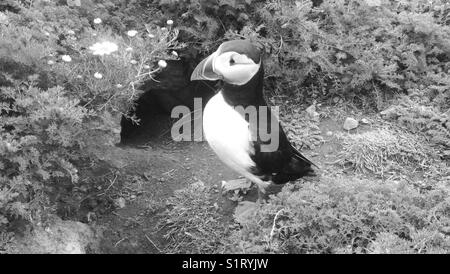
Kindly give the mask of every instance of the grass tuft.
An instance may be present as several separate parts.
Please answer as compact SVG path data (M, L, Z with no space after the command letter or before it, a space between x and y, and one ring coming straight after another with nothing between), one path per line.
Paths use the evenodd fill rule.
M218 210L217 205L215 206L211 196L211 188L206 186L202 182L198 182L188 186L188 187L175 192L174 196L168 200L169 209L162 213L161 220L157 227L164 232L164 238L168 241L163 253L222 253L224 249L224 242L228 233L228 227L224 227L222 220L223 216Z
M342 140L343 146L343 150L340 156L341 163L350 165L359 172L365 173L370 172L383 176L389 171L398 170L405 170L405 167L410 170L426 170L431 164L433 160L431 154L430 148L420 141L418 137L405 132L396 132L386 129L379 129L358 134L342 134L338 136Z

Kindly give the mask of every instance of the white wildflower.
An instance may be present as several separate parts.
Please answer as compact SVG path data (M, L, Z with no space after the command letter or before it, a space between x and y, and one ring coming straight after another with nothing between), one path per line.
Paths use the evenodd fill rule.
M5 24L5 25L9 23L9 20L7 15L2 12L0 12L0 24Z
M94 72L94 77L97 79L102 79L103 77L103 75L101 73L97 72L95 74Z
M150 33L149 32L148 37L152 39L155 38L155 35L154 35Z
M62 55L61 58L64 62L71 62L72 60L72 58L68 55Z
M136 65L138 62L135 60L131 60L130 62L131 64Z
M171 53L174 57L178 57L178 53L176 51L172 51Z
M158 66L161 68L166 68L167 66L167 62L165 60L161 60L158 62Z
M104 55L108 55L118 50L118 46L114 43L107 41L103 42L96 43L90 47L89 48L92 52L93 50L93 55L98 55L102 56Z
M96 18L93 20L94 24L101 24L102 22L103 21L99 18Z
M9 152L14 152L15 150L13 146L8 142L6 142L6 150Z
M128 47L124 50L128 52L129 52L133 50L133 48L132 47Z
M167 28L166 27L162 27L161 30L163 31L167 31Z
M144 65L143 68L146 69L150 69L150 66L148 65Z
M167 20L166 24L170 26L173 25L174 21L173 23L173 20Z
M116 87L118 88L122 88L124 86L121 84L117 84Z
M52 60L48 60L47 63L49 65L53 65L55 62Z
M137 35L138 32L135 30L129 30L127 33L127 34L129 37L133 37Z

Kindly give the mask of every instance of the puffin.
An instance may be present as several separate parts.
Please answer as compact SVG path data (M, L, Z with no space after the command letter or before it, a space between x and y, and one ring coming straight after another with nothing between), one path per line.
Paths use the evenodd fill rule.
M216 90L216 94L207 102L203 112L203 128L204 136L209 145L221 161L230 168L258 186L258 201L270 184L283 184L305 176L316 176L313 166L317 166L300 153L288 140L284 131L278 119L264 99L263 87L264 72L261 49L248 40L233 40L222 43L217 50L202 61L197 65L191 75L191 81L198 80L216 81L221 80L222 84L220 89ZM269 133L270 138L264 137L263 133Z

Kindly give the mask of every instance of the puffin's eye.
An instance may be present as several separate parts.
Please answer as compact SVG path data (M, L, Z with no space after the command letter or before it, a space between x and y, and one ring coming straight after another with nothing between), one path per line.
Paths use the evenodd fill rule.
M230 61L230 65L232 65L236 64L235 59L234 61L233 57L231 57L229 63Z

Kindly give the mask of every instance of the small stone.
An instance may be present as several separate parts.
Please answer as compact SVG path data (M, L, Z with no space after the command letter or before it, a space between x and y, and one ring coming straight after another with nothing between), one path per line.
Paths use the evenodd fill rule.
M310 106L305 110L310 118L316 119L317 118L320 116L319 113L316 112L316 108L315 105L312 105Z
M349 130L357 128L359 124L358 121L352 118L348 117L345 121L343 127L345 130Z
M122 197L119 198L115 200L116 204L119 208L124 208L126 204L126 202L124 198Z
M98 247L99 239L94 230L89 225L78 222L61 220L59 217L53 215L47 216L45 228L40 225L34 226L31 232L25 231L23 236L14 239L14 244L6 246L6 253L17 254L84 254L90 251L96 251Z
M361 125L362 124L367 124L365 125L370 124L370 121L368 119L364 118L360 120Z

